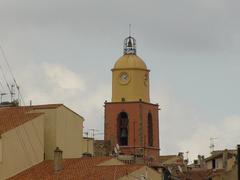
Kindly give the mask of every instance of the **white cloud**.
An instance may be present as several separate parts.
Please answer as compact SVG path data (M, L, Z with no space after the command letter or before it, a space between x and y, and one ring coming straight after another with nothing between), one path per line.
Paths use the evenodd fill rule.
M29 100L32 100L33 105L39 104L54 103L62 103L75 111L84 117L86 121L84 123L85 131L91 128L95 128L103 132L104 116L104 107L103 107L105 99L111 95L111 87L107 84L101 83L100 85L94 81L90 82L81 74L73 71L65 66L61 64L43 62L40 65L36 64L27 64L25 68L27 69L18 74L22 74L18 78L22 80L20 83L24 88L23 90L25 97L24 99L27 100L26 104L28 104Z
M162 109L159 113L160 117L160 142L161 154L176 154L179 152L184 152L186 156L186 151L190 151L188 155L191 161L197 157L198 154L208 156L210 152L210 138L216 138L214 141L215 146L215 150L219 149L232 148L236 148L236 145L240 143L240 115L231 115L225 118L213 120L208 117L193 105L186 101L186 102L181 101L175 97L172 91L167 88L167 85L162 84L162 87L154 89L152 95L152 99L154 99L154 102L158 102Z
M224 119L219 119L219 122L211 123L207 123L205 122L196 124L196 129L193 129L188 132L188 136L187 136L183 139L177 143L180 149L186 150L189 151L190 160L192 160L197 157L198 154L208 156L210 152L210 138L215 138L214 140L215 150L219 150L228 148L229 149L236 148L236 145L240 143L240 133L239 135L240 129L240 116L229 116L231 117L227 117Z
M77 74L71 71L62 65L46 63L46 62L42 64L42 69L44 70L44 74L48 77L49 81L50 81L58 87L56 88L60 88L68 90L74 90L83 91L86 89L84 80L80 78L81 77Z

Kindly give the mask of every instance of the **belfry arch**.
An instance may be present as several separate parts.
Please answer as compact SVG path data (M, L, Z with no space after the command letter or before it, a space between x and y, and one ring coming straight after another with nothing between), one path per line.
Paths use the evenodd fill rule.
M147 122L148 134L148 146L153 146L153 124L152 115L149 111L148 116Z
M119 113L117 120L118 137L118 144L121 146L127 146L128 144L128 126L129 122L128 115L126 112L123 112Z

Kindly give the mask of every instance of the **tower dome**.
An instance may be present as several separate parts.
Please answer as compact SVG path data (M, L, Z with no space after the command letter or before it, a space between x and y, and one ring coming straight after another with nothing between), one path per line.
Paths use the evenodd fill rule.
M144 61L139 57L135 54L124 54L123 56L118 59L114 66L114 69L124 69L128 68L133 69L140 69L147 70L147 67Z
M147 70L147 66L146 65L142 59L136 55L136 41L133 37L129 36L124 41L124 55L118 59L114 66L114 69L124 69L128 68L133 69L140 69Z
M124 52L123 50L124 55L118 59L114 66L112 70L112 102L119 102L123 101L130 102L142 101L146 102L150 102L149 95L149 71L151 70L148 70L146 65L142 59L136 55L136 41L133 37L129 36L129 37L125 38L124 43Z

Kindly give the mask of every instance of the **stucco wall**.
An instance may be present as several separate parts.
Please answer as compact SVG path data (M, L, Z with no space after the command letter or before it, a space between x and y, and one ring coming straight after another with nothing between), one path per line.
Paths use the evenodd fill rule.
M215 169L222 169L223 167L223 160L220 156L220 158L216 158L215 161ZM206 162L206 165L207 169L213 169L212 162L212 160L210 160Z
M212 169L212 161L207 161L206 164L207 169Z
M83 130L83 118L64 106L61 106L55 109L44 109L34 110L37 112L42 112L44 113L45 121L45 127L44 131L45 137L44 136L45 142L45 158L46 160L53 159L54 151L56 147L59 147L63 152L63 158L77 158L82 156L82 148L83 142L82 138Z
M82 118L70 110L63 106L62 106L57 109L56 134L56 146L60 148L63 152L63 158L78 158L82 156L83 136L83 118Z
M148 70L138 69L122 69L120 70L114 69L112 75L112 102L121 102L122 97L123 99L124 97L126 101L139 101L139 99L141 99L145 102L150 102L149 93L149 79L147 79L147 81L146 86L144 82L146 78L145 76L149 74ZM119 81L120 74L124 72L127 73L130 79L129 83L125 84L121 84Z
M215 176L211 179L214 180L237 180L237 167L235 166L231 171L227 171L224 173L217 176Z
M94 154L94 149L93 151L94 147L93 149L94 140L91 138L83 138L82 152L84 153L87 152L92 154L93 156Z
M54 158L53 157L53 152L56 147L56 119L57 115L56 113L56 109L43 109L39 110L35 110L35 112L45 113L44 114L44 146L45 158L46 160Z
M223 159L221 158L217 158L215 161L216 165L216 169L222 169L223 167Z
M12 176L38 163L43 160L44 148L43 143L44 145L44 116L42 115L32 120L27 122L22 125L10 130L5 133L1 135L2 147L2 162L0 162L0 179L4 179L8 177Z

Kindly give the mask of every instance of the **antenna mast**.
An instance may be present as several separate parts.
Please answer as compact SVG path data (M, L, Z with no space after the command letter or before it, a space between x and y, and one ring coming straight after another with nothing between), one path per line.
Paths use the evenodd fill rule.
M209 149L210 147L210 152L211 154L214 150L215 146L215 142L214 141L219 138L214 137L210 137L210 144Z
M96 132L100 131L94 128L88 130L92 132L92 137L94 140L94 138L96 134L95 132Z
M18 94L18 98L17 100L19 104L20 102L20 98L25 106L25 103L19 88L19 86L15 78L9 63L6 55L4 50L2 46L0 44L0 51L5 62L7 66L9 72L12 77L12 78L17 89ZM0 70L2 71L3 77L6 83L10 93L11 97L11 101L13 101L13 96L15 93L13 91L14 85L11 85L11 89L7 81L3 70L0 64Z

